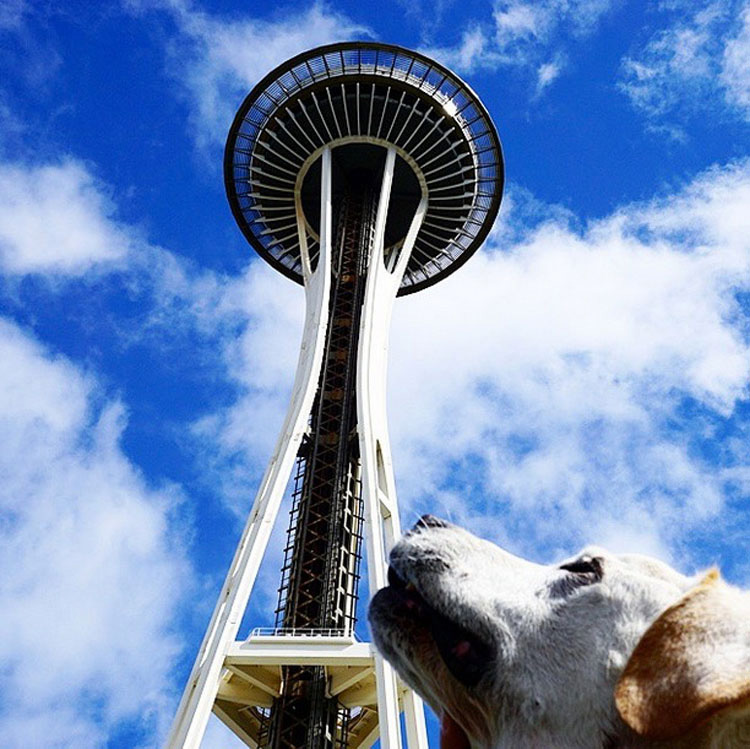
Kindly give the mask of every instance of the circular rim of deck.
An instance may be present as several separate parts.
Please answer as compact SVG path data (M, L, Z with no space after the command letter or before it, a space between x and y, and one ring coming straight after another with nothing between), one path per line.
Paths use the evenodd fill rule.
M284 213L278 206L270 216L252 187L252 172L262 173L263 162L276 171L277 184L285 183L278 171L288 172L290 180L296 183L295 163L282 155L273 155L277 162L271 165L256 147L262 139L271 136L290 153L291 140L284 146L268 124L279 123L290 137L294 136L279 117L290 112L293 105L300 104L298 117L306 116L311 127L305 135L312 148L303 141L303 129L298 125L300 138L294 138L294 151L303 163L316 148L329 144L334 148L343 141L374 142L370 134L376 86L387 86L377 140L381 146L385 140L408 152L399 141L405 128L392 140L393 124L385 139L380 136L392 89L401 97L393 118L394 124L406 95L411 94L415 112L420 102L427 105L423 121L431 125L430 115L439 112L428 135L440 127L445 131L440 141L457 135L450 149L455 153L457 145L466 151L453 161L460 167L458 176L471 170L474 178L454 185L465 192L442 201L471 199L471 205L439 207L440 197L428 196L428 211L398 294L411 294L435 284L460 267L480 247L493 225L501 202L504 183L504 161L500 140L487 110L470 87L447 68L421 54L399 46L377 42L357 41L331 44L305 51L274 68L250 91L237 112L229 132L224 155L225 188L232 212L246 239L269 264L294 281L303 284L296 231L281 239L274 233L292 229L289 224L273 230L273 221L283 221ZM318 107L315 91L329 95L332 130L334 121L340 137L321 136L305 110L303 96L311 96ZM342 84L370 87L372 92L367 133L361 134L360 89L356 88L357 133L352 132L346 102L349 94ZM437 215L442 211L460 211L453 238L441 245L450 230L439 224L430 234L430 218L448 222L451 216ZM341 99L348 132L343 135L330 96L333 85L342 87ZM436 188L434 192L450 189L449 163L433 170L444 175L433 182L449 181L449 187ZM265 197L266 201L289 201L286 217L296 219L293 194L291 198ZM319 107L318 125L328 126ZM472 163L467 167L459 163L468 156ZM271 250L281 246L280 258ZM473 194L465 191L468 184L473 184ZM293 259L293 264L282 262L285 257ZM418 252L428 260L419 261Z

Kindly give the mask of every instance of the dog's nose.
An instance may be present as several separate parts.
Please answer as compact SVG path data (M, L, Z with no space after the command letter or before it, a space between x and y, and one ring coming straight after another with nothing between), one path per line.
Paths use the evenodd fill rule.
M435 528L444 528L448 527L448 523L445 521L431 514L423 514L418 520L414 526L413 531L417 531L422 529Z

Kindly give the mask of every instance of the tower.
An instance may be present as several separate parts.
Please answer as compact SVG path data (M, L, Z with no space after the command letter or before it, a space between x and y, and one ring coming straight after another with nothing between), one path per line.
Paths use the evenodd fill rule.
M504 175L500 143L489 115L472 90L449 70L424 56L399 47L372 42L350 42L315 48L282 64L257 84L240 107L228 136L224 165L227 193L234 216L248 241L269 264L304 287L306 311L301 348L289 409L174 720L168 748L198 747L212 709L247 745L284 749L338 749L370 746L378 737L384 749L400 749L402 709L409 749L427 749L422 703L373 649L354 637L362 539L366 545L369 586L373 592L386 584L386 553L400 529L388 438L385 395L388 330L394 297L422 290L447 276L469 258L488 234L500 205ZM237 641L239 627L282 499L294 470L292 506L274 629Z

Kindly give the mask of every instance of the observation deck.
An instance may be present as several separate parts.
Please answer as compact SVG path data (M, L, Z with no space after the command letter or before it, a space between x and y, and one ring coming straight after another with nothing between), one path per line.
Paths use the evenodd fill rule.
M422 290L450 274L473 254L490 231L500 204L505 175L500 141L486 109L471 89L448 69L422 55L396 46L372 42L350 42L320 47L298 55L270 72L248 95L236 115L228 137L224 165L226 189L233 214L248 241L269 264L293 280L303 284L302 239L314 266L319 253L321 152L328 146L332 149L333 202L361 172L382 172L387 147L395 149L397 155L385 235L386 257L402 245L418 203L426 196L428 206L398 290L399 296Z

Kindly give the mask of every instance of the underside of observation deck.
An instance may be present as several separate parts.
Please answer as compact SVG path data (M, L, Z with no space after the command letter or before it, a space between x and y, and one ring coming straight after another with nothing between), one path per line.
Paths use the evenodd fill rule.
M250 746L261 746L267 741L273 706L280 700L287 668L299 669L299 664L309 660L310 668L318 669L322 680L326 685L326 695L337 703L339 713L346 716L346 725L338 728L339 741L345 735L348 749L368 749L378 737L378 720L374 657L370 645L326 631L309 631L303 634L293 630L256 630L246 642L236 645L226 658L226 667L213 710L233 732Z
M421 55L395 46L364 42L351 42L310 50L274 70L253 89L238 112L230 132L225 155L225 180L231 208L247 239L265 260L292 279L302 283L301 250L296 221L297 198L307 171L313 167L321 149L351 143L368 143L394 147L419 177L422 189L429 194L429 205L400 285L399 295L415 292L439 281L466 261L489 233L500 205L504 177L503 161L499 138L484 107L469 87L447 69ZM318 252L315 219L306 214L312 256Z

